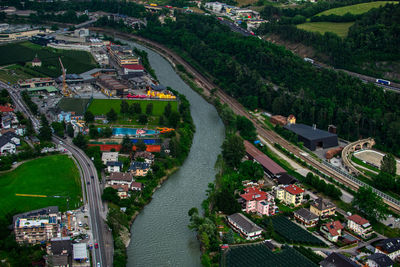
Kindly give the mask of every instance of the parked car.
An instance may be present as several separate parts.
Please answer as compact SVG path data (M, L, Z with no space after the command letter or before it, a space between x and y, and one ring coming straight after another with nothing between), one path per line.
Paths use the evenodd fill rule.
M98 249L98 243L95 243L95 249Z

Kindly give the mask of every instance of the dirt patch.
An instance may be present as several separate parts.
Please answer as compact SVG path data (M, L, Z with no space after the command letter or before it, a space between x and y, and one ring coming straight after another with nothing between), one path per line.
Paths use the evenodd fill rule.
M379 168L380 168L381 162L384 155L382 153L371 150L363 150L365 151L361 151L354 154L355 157L366 162L376 166ZM400 163L398 159L397 162L397 170L396 172L399 176L400 174Z

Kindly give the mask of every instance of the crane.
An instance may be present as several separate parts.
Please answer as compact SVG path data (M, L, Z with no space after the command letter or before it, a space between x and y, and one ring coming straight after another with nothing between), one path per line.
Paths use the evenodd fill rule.
M64 67L60 57L59 56L59 60L62 70L62 76L63 78L62 91L64 95L65 96L69 96L70 94L70 90L69 92L68 87L66 83L66 71L67 71Z

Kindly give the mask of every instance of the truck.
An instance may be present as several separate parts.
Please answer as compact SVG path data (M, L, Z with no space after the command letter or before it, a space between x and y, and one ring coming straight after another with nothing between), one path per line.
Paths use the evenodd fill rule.
M376 79L376 83L386 85L390 85L390 81L385 80L381 79Z
M154 3L151 3L150 6L155 7L159 6L158 5Z

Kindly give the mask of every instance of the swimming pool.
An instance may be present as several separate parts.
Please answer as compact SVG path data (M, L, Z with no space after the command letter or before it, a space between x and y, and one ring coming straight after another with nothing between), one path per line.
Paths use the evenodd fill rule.
M117 136L122 135L151 135L158 134L158 131L152 130L146 130L138 129L140 130L133 128L113 128L112 133Z

